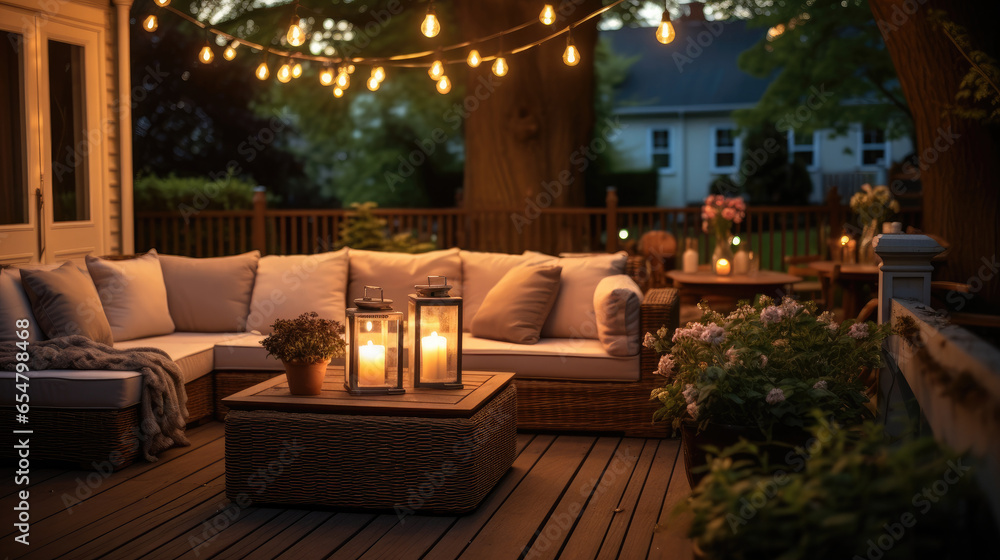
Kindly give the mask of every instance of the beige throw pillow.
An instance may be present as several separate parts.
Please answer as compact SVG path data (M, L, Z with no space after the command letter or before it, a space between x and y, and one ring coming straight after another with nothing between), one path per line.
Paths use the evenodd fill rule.
M560 292L551 313L542 330L541 337L546 338L573 338L594 339L598 338L593 301L595 290L598 284L603 278L624 273L627 255L624 251L613 254L581 257L551 258L546 262L560 265L562 269Z
M534 344L538 342L541 329L552 308L560 289L560 279L561 267L546 265L517 266L507 272L487 294L472 322L472 334L477 337L506 341L521 344Z
M67 262L52 271L21 269L21 283L30 301L33 314L45 335L50 338L80 334L97 342L113 345L113 335L101 304L100 298L90 277L71 262Z
M613 356L634 356L640 352L640 310L643 294L637 284L628 275L616 275L606 277L599 282L593 297L598 338L608 353Z
M315 311L322 318L333 320L345 324L345 296L348 271L348 248L337 251L311 255L275 256L266 256L260 259L250 305L250 313L247 319L247 330L253 330L270 335L275 319L294 319L303 313Z
M0 269L0 342L18 341L23 340L15 334L23 330L29 331L27 341L32 342L44 340L45 336L32 313L30 301L21 284L20 270L12 267ZM27 320L27 329L17 328L16 323L20 320Z
M246 324L260 253L256 250L239 255L209 258L193 258L180 256L158 255L166 287L169 310L178 332L240 332L246 330Z
M521 255L514 255L502 253L478 252L461 250L460 254L462 269L464 320L465 330L471 333L471 324L488 293L509 270L528 261L528 257Z
M360 250L350 250L350 280L348 286L348 307L354 307L353 300L364 296L364 285L382 286L385 299L393 299L393 310L406 312L408 303L408 295L415 292L414 285L427 284L427 276L445 276L452 287L450 295L456 297L463 296L462 266L458 248L414 254Z
M154 249L139 257L125 260L108 260L87 256L86 265L98 293L115 341L122 341L167 334L174 332L174 323L171 318L164 279L156 251Z

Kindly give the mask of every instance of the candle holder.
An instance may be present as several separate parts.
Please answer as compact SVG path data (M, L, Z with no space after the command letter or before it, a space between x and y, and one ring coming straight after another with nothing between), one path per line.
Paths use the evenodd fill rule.
M375 286L364 286L364 297L353 300L357 307L346 310L349 351L345 366L345 389L352 395L381 394L401 394L406 392L403 386L403 312L391 310L392 300L384 300L382 288ZM369 291L380 293L378 299L369 296Z
M414 377L414 386L441 389L463 389L461 372L463 317L463 298L448 295L451 288L444 276L429 276L427 285L414 285L417 294L409 294L408 315L412 336L408 336L410 361L409 365Z

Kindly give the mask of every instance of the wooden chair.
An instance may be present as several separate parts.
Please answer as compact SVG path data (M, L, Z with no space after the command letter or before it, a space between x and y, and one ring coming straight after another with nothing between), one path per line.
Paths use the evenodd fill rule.
M784 256L783 261L789 274L802 277L803 281L790 285L790 291L791 295L797 296L801 299L814 299L821 308L826 309L832 301L828 303L827 299L833 300L828 297L826 287L821 279L814 270L807 265L812 262L823 260L821 255L807 255L803 256Z

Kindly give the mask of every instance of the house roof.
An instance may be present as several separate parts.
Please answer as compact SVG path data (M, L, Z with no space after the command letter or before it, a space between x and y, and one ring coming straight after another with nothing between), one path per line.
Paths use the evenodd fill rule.
M638 58L629 69L626 79L615 88L614 111L621 113L664 113L710 111L726 111L754 105L762 96L771 80L753 77L738 68L738 56L762 38L764 31L759 28L747 28L745 21L716 22L683 19L675 21L676 39L668 45L660 44L655 37L653 28L625 28L602 32L601 36L610 42L613 52L622 56Z

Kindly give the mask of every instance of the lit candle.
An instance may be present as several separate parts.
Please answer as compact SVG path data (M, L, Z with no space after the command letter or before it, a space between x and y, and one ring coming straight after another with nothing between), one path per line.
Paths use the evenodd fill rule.
M716 270L717 274L722 275L729 275L731 271L731 267L730 263L727 259L721 258L716 261Z
M385 357L386 351L384 345L375 345L369 340L366 345L362 345L359 349L359 386L380 386L385 385Z
M431 382L443 382L447 380L447 341L444 336L439 336L435 330L430 336L422 337L421 342L421 380Z
M842 262L847 262L848 260L847 251L848 253L848 246L851 240L849 236L843 235L840 239L841 249L839 261Z

